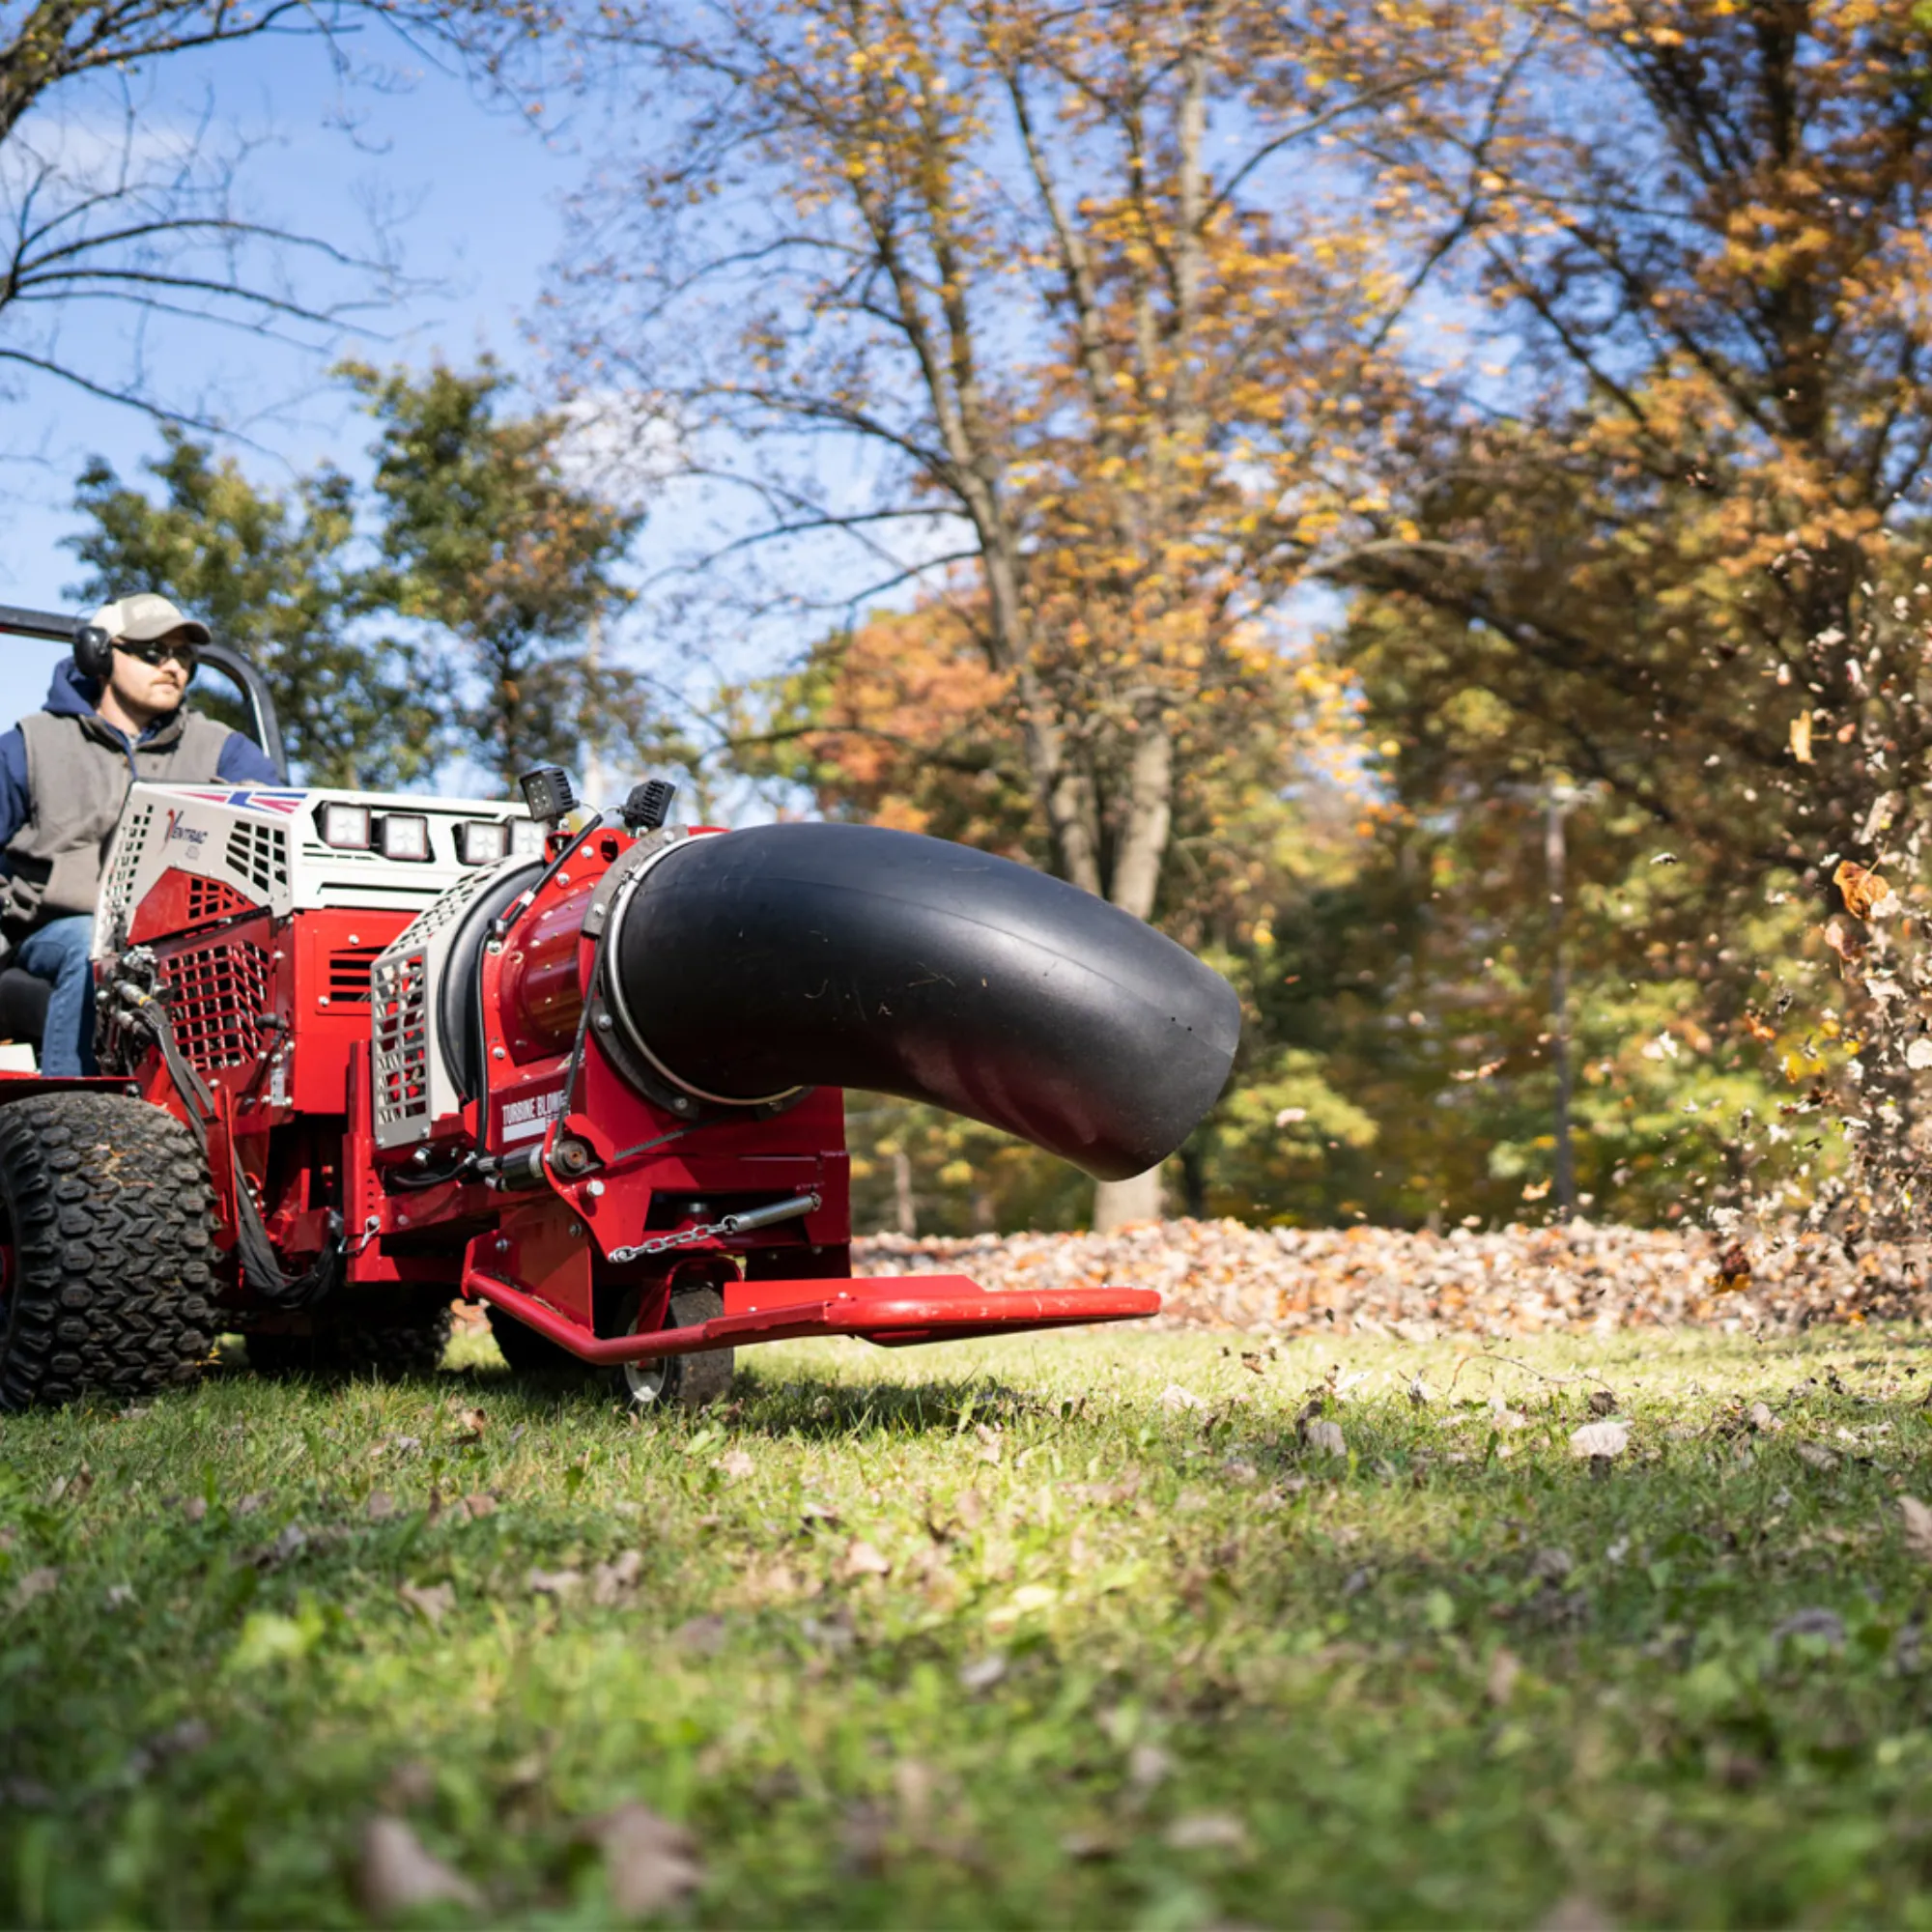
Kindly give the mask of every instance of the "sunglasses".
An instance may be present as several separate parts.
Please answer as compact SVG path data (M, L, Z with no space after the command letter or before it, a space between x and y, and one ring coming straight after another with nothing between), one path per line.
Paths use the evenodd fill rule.
M171 659L180 664L184 670L192 676L198 666L198 647L191 641L156 639L149 641L131 641L118 640L113 647L150 666L157 668Z

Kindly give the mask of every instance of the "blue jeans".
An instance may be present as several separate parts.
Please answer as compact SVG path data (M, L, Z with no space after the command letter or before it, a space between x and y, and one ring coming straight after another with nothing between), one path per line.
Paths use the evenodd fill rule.
M57 918L30 931L15 949L15 961L23 971L50 982L51 990L40 1057L42 1073L68 1077L98 1072L94 1049L95 987L90 955L93 921L88 915Z

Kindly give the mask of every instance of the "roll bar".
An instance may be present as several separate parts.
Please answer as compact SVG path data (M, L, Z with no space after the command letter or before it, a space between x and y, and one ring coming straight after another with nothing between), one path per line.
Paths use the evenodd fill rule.
M200 661L229 677L242 692L251 719L252 734L283 783L289 782L287 758L272 699L262 674L239 650L218 639L200 647ZM71 646L85 620L54 613L0 605L0 634L32 638Z

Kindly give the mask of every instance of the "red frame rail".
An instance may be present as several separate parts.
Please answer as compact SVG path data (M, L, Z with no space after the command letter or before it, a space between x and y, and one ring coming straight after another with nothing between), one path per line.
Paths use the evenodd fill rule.
M1158 1292L1112 1287L989 1293L965 1275L858 1277L843 1280L745 1281L725 1285L725 1315L698 1324L621 1337L597 1338L520 1286L471 1268L464 1275L463 1294L497 1304L573 1355L595 1364L611 1364L812 1336L850 1335L891 1348L997 1333L1145 1319L1160 1312Z

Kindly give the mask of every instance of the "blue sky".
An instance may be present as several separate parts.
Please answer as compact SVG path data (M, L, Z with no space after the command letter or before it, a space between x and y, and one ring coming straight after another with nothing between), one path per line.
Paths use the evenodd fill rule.
M379 199L414 286L396 306L367 319L371 333L342 338L338 352L420 364L438 354L463 364L488 349L514 369L535 366L521 334L561 234L561 201L585 174L584 128L546 142L459 76L435 69L400 43L370 40L368 53L391 69L390 85L340 92L319 46L281 39L161 64L135 85L144 124L188 130L213 99L215 131L258 141L240 176L251 213L357 245L372 232L363 204ZM48 379L33 378L0 404L0 602L69 611L79 568L60 540L77 528L72 483L87 456L102 454L128 479L160 443L151 420ZM150 355L156 385L180 401L202 398L244 438L236 452L266 482L285 481L326 457L353 467L371 427L325 379L327 360L244 334L175 327L155 338ZM56 650L0 638L0 724L39 705ZM124 318L64 316L69 345L97 363L118 365L128 341ZM69 99L59 133L71 141L118 125L119 104L104 94ZM346 105L356 117L353 133L339 125Z

